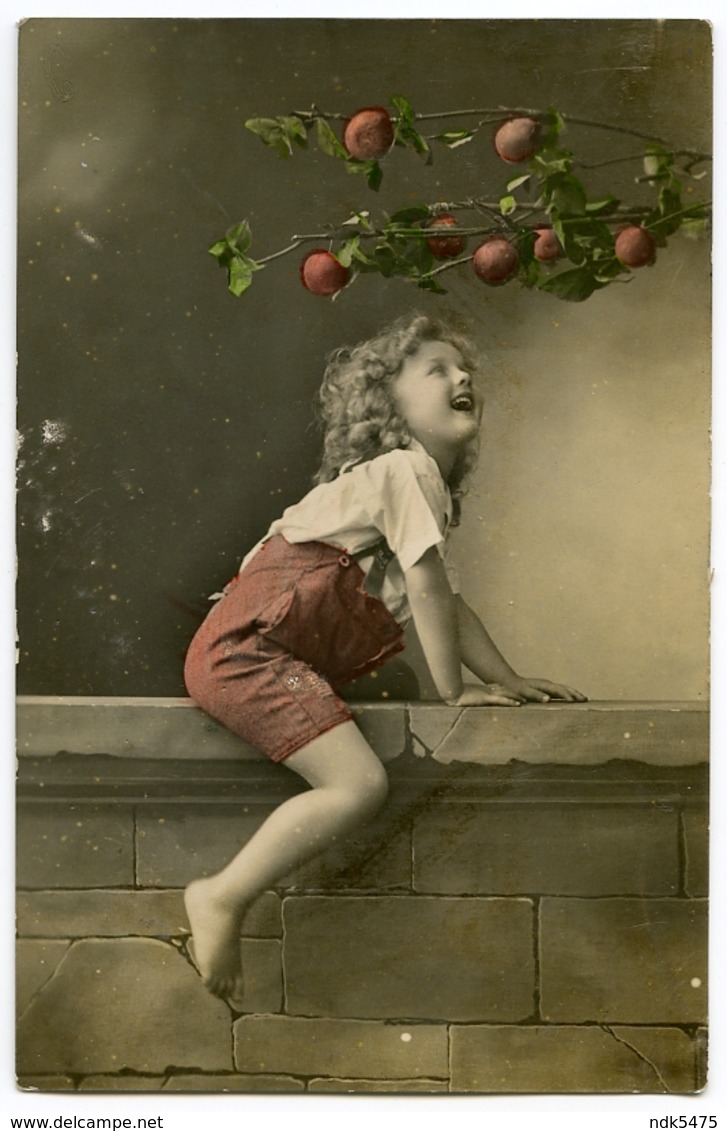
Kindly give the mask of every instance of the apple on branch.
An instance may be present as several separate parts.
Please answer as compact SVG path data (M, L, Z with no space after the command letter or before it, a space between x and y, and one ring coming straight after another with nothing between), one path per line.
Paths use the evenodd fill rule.
M388 111L383 107L367 107L359 110L345 123L343 134L343 145L349 155L359 160L376 160L387 154L394 142L394 126Z
M349 280L350 274L349 269L343 266L332 253L325 249L316 248L308 252L304 257L300 265L300 276L303 286L311 293L318 296L329 297L343 289Z

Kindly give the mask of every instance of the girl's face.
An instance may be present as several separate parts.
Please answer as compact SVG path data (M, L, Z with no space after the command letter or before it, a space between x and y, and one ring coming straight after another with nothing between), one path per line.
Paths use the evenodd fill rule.
M443 463L448 463L450 469L461 447L475 437L478 431L482 413L482 403L479 395L473 388L471 372L465 367L461 354L454 345L446 341L426 341L405 360L393 382L392 391L396 407L407 423L414 438L418 440L437 461L444 472Z

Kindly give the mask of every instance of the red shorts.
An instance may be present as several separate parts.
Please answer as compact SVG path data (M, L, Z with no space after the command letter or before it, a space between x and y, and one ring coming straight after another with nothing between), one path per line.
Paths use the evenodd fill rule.
M207 713L274 760L280 762L324 732L352 718L352 713L334 689L378 667L404 648L402 628L381 601L363 590L365 576L356 561L338 548L318 541L290 545L280 534L267 541L225 591L198 630L187 653L184 676L189 696Z

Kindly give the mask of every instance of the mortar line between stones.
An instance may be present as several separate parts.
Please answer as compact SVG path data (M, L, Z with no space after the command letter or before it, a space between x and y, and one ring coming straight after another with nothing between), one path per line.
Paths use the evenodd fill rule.
M628 1048L644 1063L653 1071L657 1079L667 1094L671 1094L672 1090L669 1086L656 1065L644 1054L637 1048L629 1042L615 1033L611 1027L605 1023L601 1025L602 1030L612 1036L614 1040Z
M677 813L677 818L678 822L677 833L678 867L678 894L683 897L688 897L687 884L688 853L687 840L687 836L683 810L679 809Z
M452 1059L453 1055L452 1042L452 1034L453 1026L450 1022L446 1027L447 1053L447 1084L448 1092L452 1093L452 1078L453 1068Z
M133 804L132 809L132 882L134 890L138 890L140 886L139 882L138 867L138 806Z
M541 925L540 919L541 899L536 897L533 901L533 943L534 977L533 1012L538 1022L542 1022L541 1007Z

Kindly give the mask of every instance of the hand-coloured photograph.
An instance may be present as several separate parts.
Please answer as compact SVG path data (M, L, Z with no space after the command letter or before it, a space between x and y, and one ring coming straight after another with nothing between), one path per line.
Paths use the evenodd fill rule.
M712 34L701 19L27 18L18 29L17 875L16 1078L20 1092L374 1096L694 1094L707 1087L711 332Z

